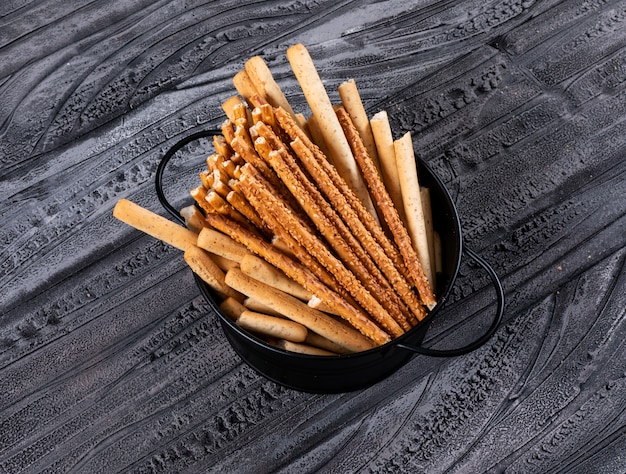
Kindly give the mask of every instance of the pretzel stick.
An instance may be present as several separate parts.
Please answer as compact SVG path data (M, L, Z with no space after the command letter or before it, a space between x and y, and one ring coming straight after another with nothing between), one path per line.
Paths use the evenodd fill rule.
M380 111L371 118L370 123L378 153L381 175L384 183L403 222L406 222L406 218L402 198L400 183L396 161L392 133L386 111Z
M222 103L222 109L230 120L234 122L234 118L235 119L233 110L236 105L243 104L241 98L237 95L230 97L223 102Z
M421 261L420 267L407 263L407 267L413 271L412 276L423 300L431 309L437 303L432 296L432 288L431 284L433 280L429 252L429 248L424 221L423 207L422 206L416 164L410 132L408 132L402 137L394 142L394 147L400 180L407 223L408 234L418 258L414 259L407 245L403 245L405 258ZM421 278L428 280L428 287L431 291L427 292ZM422 269L423 276L415 270Z
M249 296L253 296L282 314L347 349L356 352L372 348L372 343L357 331L316 310L310 308L297 299L249 277L239 270L233 269L227 273L225 279L228 285L240 292Z
M350 117L354 125L358 131L370 157L380 173L380 167L378 154L370 123L356 84L353 78L338 85L338 91L343 105Z
M273 75L264 60L259 56L254 56L247 60L245 64L245 69L251 81L255 86L260 95L264 96L269 103L275 107L282 107L295 118L295 114L288 101L282 91L280 87L274 79Z
M361 333L378 346L390 341L391 337L376 325L359 309L349 303L337 293L327 286L305 267L276 249L259 237L235 222L217 214L206 216L209 224L242 243L249 249L282 271L288 276L299 283L310 292L317 295L326 304ZM358 351L364 349L362 345L358 348L351 349ZM327 334L319 333L332 340ZM309 329L318 332L314 328Z
M410 236L381 180L362 143L345 109L338 109L337 114L352 147L370 190L378 205L402 255L410 275L425 305L432 307L436 302L428 278L430 268L429 264L423 270L421 255L416 254Z
M113 216L119 220L157 239L165 242L174 247L184 251L196 244L197 240L197 234L190 230L165 218L142 207L126 199L120 199L116 204L113 210Z
M206 251L196 246L190 246L184 253L184 259L194 273L198 276L223 298L227 297L231 297L239 300L243 300L243 296L231 287L225 281L225 274L213 261Z
M289 278L279 270L262 259L254 255L250 254L243 257L240 262L240 268L246 274L266 284L302 300L307 300L311 298L312 294L293 280Z
M306 48L301 43L287 49L287 57L323 136L333 163L370 213L377 219L376 211L353 157L348 143L337 120L332 105L314 64Z
M284 225L288 232L314 256L322 265L330 271L340 283L385 330L394 337L401 335L405 332L355 276L352 272L349 271L339 259L335 257L319 238L296 219L285 204L260 183L257 177L258 173L251 167L247 166L242 170L241 183L242 187L244 182L248 183L250 187L255 189L270 211L276 218L284 221Z

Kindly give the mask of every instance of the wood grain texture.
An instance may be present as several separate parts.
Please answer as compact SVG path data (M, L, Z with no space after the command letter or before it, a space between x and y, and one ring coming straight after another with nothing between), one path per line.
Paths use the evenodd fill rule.
M622 0L577 2L572 0L316 1L275 0L248 4L236 1L110 1L10 0L0 7L0 473L70 472L397 473L626 473L626 3ZM454 360L419 356L383 381L358 392L316 396L284 388L255 373L231 348L178 251L118 222L110 215L117 199L127 198L165 216L152 186L158 162L168 148L190 133L219 127L224 117L219 104L234 92L230 79L253 54L263 56L297 112L309 112L285 56L287 46L305 43L334 102L340 82L353 77L369 114L387 110L396 139L411 129L417 155L426 160L451 191L461 218L465 243L491 263L502 279L507 298L504 323L486 346ZM466 258L445 311L429 328L426 343L435 347L459 347L483 332L496 305L488 276ZM182 206L211 147L209 138L189 144L173 160L164 179L169 199Z

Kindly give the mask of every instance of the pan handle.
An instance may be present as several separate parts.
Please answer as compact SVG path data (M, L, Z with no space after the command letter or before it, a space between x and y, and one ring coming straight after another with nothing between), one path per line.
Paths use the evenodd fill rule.
M485 344L493 335L501 323L504 309L504 291L501 283L497 275L490 265L480 256L468 248L464 248L464 251L489 274L497 294L497 301L498 303L496 313L489 328L482 336L471 343L460 348L445 350L440 350L427 348L417 345L412 345L403 343L399 343L395 346L423 355L438 357L454 357L469 353Z
M157 168L155 176L155 187L157 196L162 206L170 215L180 223L184 225L184 220L180 215L179 210L174 207L166 198L163 188L163 174L170 160L175 154L178 151L186 145L198 139L212 136L220 134L222 132L215 130L205 130L190 135L176 142L165 154L161 159Z

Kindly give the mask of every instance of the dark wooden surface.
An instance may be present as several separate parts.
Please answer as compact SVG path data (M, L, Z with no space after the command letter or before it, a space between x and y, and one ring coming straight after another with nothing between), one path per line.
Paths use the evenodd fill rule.
M115 1L8 0L0 6L0 473L71 472L229 472L578 473L626 473L626 28L626 1L449 0L445 1L270 1L246 5L236 1ZM231 78L250 55L263 55L297 111L307 111L284 55L287 47L300 41L307 46L334 100L339 82L355 77L368 111L388 110L396 136L412 129L416 151L446 183L458 206L466 244L492 264L502 279L507 299L503 324L485 347L453 360L418 356L387 379L367 389L346 394L314 395L283 388L254 373L232 350L177 251L116 221L110 214L116 201L124 196L164 215L152 185L161 155L180 138L222 123L221 101L233 93ZM426 341L437 348L463 345L484 330L496 306L488 277L466 261L445 311L430 329ZM166 180L169 196L177 205L185 202L210 145L198 141L173 161Z

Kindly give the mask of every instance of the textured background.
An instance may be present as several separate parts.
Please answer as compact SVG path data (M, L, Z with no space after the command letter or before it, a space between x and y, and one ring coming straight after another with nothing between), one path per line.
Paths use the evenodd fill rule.
M607 473L626 473L626 17L626 1L445 0L269 1L246 4L236 1L4 0L0 12L0 473L69 472L206 472ZM447 360L418 356L384 381L359 392L316 396L283 388L257 375L232 351L177 251L118 222L110 215L115 202L124 196L162 214L152 183L162 153L185 135L219 125L224 118L219 103L234 92L230 79L250 55L262 54L297 111L308 112L285 56L288 45L306 43L333 100L338 83L354 77L369 113L388 110L396 136L412 130L415 148L445 182L456 200L466 244L490 262L503 280L507 299L504 324L486 345L467 356ZM465 263L446 309L428 331L427 343L441 348L462 345L486 326L495 307L487 276ZM171 165L166 182L170 199L184 204L210 145L202 140L189 146Z

